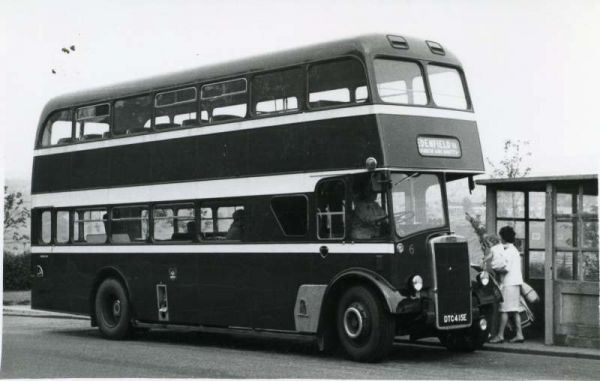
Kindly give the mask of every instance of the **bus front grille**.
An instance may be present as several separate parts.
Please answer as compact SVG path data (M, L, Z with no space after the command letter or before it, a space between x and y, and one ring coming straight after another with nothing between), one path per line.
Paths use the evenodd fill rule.
M436 238L432 244L432 256L434 269L435 287L435 294L436 327L440 329L452 329L470 326L472 321L469 258L467 242L461 242L455 236Z

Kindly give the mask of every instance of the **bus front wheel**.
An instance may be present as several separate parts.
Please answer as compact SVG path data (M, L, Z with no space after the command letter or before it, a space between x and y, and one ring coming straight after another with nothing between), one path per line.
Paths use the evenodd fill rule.
M131 313L129 301L124 287L121 282L113 278L108 278L101 283L97 291L95 299L95 315L98 326L103 335L111 339L123 339L129 336L131 332Z
M347 354L353 360L365 362L379 361L386 356L392 347L395 330L395 325L392 316L388 313L377 295L369 288L362 286L355 286L348 289L342 296L339 302L336 314L336 325L340 343Z

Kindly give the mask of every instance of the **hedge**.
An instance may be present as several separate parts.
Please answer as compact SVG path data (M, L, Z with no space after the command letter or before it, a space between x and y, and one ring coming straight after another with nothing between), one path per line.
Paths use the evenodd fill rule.
M3 260L3 272L4 276L3 283L5 291L28 290L31 288L30 268L30 258L31 256L29 252L22 254L12 254L4 251Z

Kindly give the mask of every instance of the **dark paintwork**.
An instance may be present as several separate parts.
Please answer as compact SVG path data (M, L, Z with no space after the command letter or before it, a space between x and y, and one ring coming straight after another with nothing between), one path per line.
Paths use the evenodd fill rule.
M157 184L161 183L325 170L364 168L366 157L375 157L381 167L458 170L480 172L484 170L478 133L475 122L446 119L391 115L367 115L277 126L200 136L34 157L32 182L32 194L40 193L99 188ZM418 135L452 136L459 139L463 154L461 158L441 158L420 156L417 147Z

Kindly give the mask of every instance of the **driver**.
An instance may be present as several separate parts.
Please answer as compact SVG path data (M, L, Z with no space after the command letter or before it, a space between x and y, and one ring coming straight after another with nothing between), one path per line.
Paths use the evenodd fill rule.
M355 192L354 199L355 206L353 216L351 220L351 239L367 239L380 237L382 234L382 228L386 221L387 215L379 203L375 201L377 197L377 193L372 189L369 181L362 188Z

